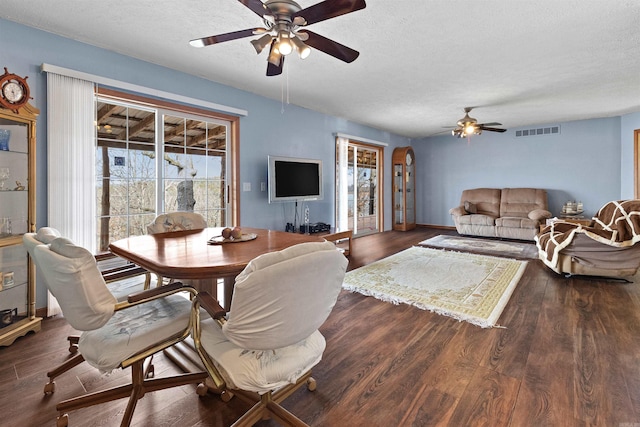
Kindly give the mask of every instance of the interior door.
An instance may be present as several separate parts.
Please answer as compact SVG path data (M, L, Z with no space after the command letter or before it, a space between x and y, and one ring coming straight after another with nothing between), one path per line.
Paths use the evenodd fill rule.
M342 149L338 148L336 205L338 210L338 218L346 218L347 228L353 231L354 236L369 234L381 231L380 189L382 188L380 168L380 160L382 156L382 148L348 141ZM346 180L346 185L341 184L340 180Z

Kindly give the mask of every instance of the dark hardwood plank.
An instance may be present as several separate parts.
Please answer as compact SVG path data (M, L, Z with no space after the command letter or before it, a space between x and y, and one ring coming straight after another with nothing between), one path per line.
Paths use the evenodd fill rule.
M394 305L343 290L331 315L321 329L327 340L327 349L313 373L319 386L314 393L302 388L284 402L285 407L313 426L557 426L640 426L640 292L638 285L576 277L565 279L532 260L498 322L503 328L486 329L404 305ZM64 398L128 381L129 370L117 371L106 377L84 363L56 379L57 389L52 397L42 394L47 370L69 358L66 336L76 332L61 318L43 320L41 332L17 339L13 346L0 348L0 410L3 426L55 426L55 404ZM249 407L237 398L225 404L216 395L197 397L194 386L188 386L148 394L138 402L132 426L229 426ZM456 234L450 230L420 227L409 232L387 232L353 239L349 270L398 252L437 234ZM117 426L127 403L119 401L70 412L70 426ZM162 354L155 357L157 377L178 371ZM257 426L276 426L274 421L260 421Z

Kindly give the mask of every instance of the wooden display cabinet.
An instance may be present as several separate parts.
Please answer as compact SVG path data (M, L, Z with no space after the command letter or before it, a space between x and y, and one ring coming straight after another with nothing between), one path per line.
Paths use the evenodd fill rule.
M41 318L36 317L35 303L35 267L23 244L22 234L35 231L35 173L36 121L39 111L27 103L24 107L14 110L0 107L0 346L9 346L19 337L31 332L39 332L41 325Z
M415 156L412 147L401 147L394 149L392 157L392 175L393 191L392 196L393 210L393 230L407 231L416 228L416 213L415 208L416 204L415 193Z

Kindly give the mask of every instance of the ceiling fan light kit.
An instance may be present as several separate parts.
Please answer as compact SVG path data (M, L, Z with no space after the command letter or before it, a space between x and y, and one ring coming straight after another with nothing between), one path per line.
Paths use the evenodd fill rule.
M284 64L284 57L296 50L301 59L307 58L310 54L312 48L322 51L327 54L348 63L353 61L360 55L357 51L327 38L307 30L300 32L302 27L359 10L366 7L365 0L327 0L303 9L294 0L268 0L264 3L260 0L237 0L261 17L265 26L264 28L254 28L227 33L191 40L190 45L194 47L203 47L218 43L256 35L263 34L260 38L250 41L258 55L270 44L267 68L267 76L280 75Z
M492 127L495 126L501 126L501 123L494 122L490 123L478 124L476 119L469 116L472 107L464 107L465 116L457 122L457 127L452 130L452 135L460 138L464 138L473 135L480 135L483 130L493 132L499 132L501 133L506 131L506 129Z

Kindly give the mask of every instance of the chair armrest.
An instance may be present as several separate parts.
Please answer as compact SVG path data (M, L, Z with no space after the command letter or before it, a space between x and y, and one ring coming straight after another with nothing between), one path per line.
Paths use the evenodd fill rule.
M148 288L150 281L150 277L149 272L145 269L136 265L129 261L118 257L114 254L110 252L104 252L93 255L104 279L108 283L126 278L133 277L145 274L149 276L146 278L145 289ZM101 262L104 266L100 266ZM105 263L108 268L105 268ZM112 262L108 261L115 260Z
M104 279L107 283L126 278L138 276L144 274L149 274L148 270L133 264L128 265L101 271L102 275Z
M167 296L176 293L186 291L195 295L197 294L196 290L192 287L179 282L174 282L172 284L141 291L128 296L125 305L135 304L149 300Z
M201 292L196 295L197 302L198 301L201 307L205 309L213 319L220 319L225 317L226 312L220 305L218 301L214 298L207 292Z

